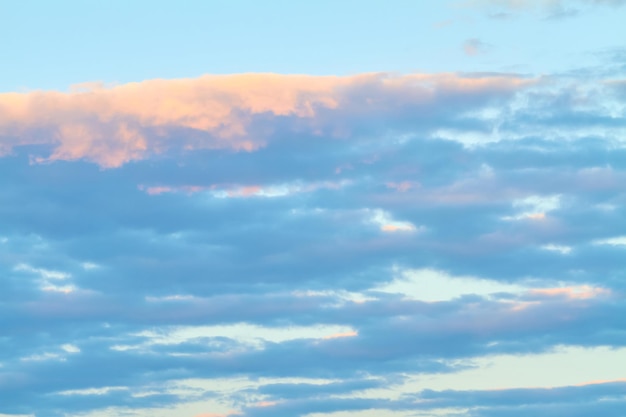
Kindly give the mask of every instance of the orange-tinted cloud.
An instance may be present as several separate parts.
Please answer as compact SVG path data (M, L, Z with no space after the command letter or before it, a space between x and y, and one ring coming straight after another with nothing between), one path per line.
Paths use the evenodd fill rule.
M233 411L232 411L227 414L213 413L204 413L193 416L195 417L228 417L240 415L240 413Z
M350 184L350 181L323 181L321 182L312 182L307 184L297 183L291 183L268 185L253 185L217 184L213 184L208 186L188 185L169 186L165 185L148 186L141 184L137 187L149 195L157 195L169 193L184 193L190 195L201 192L213 192L215 196L222 198L274 197L284 196L299 193L305 193L314 192L321 189L328 189L337 190Z
M388 224L382 225L380 229L385 232L393 233L396 232L409 232L414 231L417 229L412 224L408 223L400 223L396 224Z
M52 148L50 155L35 161L88 159L106 167L115 167L173 149L185 150L204 149L231 149L237 151L253 151L267 144L278 128L315 135L346 136L361 121L373 118L397 117L399 110L408 108L430 114L460 101L471 107L475 101L484 102L490 97L510 95L535 81L515 76L466 76L444 73L403 75L367 74L346 77L266 74L250 74L200 77L195 79L151 80L107 88L97 85L83 85L69 92L44 91L0 94L0 155L9 153L19 145L45 145Z
M254 404L256 405L254 406L263 408L268 407L272 407L278 404L277 402L273 401L261 401Z
M333 339L350 337L354 337L358 336L358 332L356 331L346 331L348 332L337 333L333 334L323 337L323 339L330 340L328 339Z
M611 293L608 289L597 287L593 287L589 285L582 285L578 286L554 288L534 289L529 292L533 295L536 295L554 297L564 297L572 299L585 299L594 298L605 295L609 295Z
M621 383L626 382L626 378L618 378L620 379L602 380L596 380L584 382L582 383L576 384L573 386L582 386L597 385L606 384L617 383Z
M399 183L391 182L386 183L387 188L394 189L399 192L405 192L410 190L414 188L419 188L420 184L414 182L404 181Z

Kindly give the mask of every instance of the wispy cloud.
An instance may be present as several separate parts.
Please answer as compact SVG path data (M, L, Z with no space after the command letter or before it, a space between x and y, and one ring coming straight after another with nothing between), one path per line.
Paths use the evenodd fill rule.
M463 50L466 55L470 56L474 56L486 53L491 46L476 38L472 38L465 41L463 45Z
M489 10L488 16L495 19L508 19L516 15L524 13L536 13L549 19L558 19L572 17L579 15L585 9L600 6L620 7L626 4L625 0L518 0L470 0L457 3L460 7L467 8L473 8Z

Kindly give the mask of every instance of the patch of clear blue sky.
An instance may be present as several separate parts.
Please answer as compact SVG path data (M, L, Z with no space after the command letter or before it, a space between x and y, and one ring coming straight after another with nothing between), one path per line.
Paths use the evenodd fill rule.
M619 47L626 41L626 8L596 7L571 18L549 20L537 13L523 13L507 21L487 18L489 10L458 7L458 2L422 0L332 0L298 1L218 0L176 1L112 0L5 1L0 0L0 91L23 91L37 89L64 89L73 84L91 81L119 83L155 78L193 77L209 73L274 72L342 75L375 71L409 72L420 71L512 71L538 74L564 70L596 61L593 52ZM482 53L474 56L464 54L462 44L470 38L477 38L487 46ZM581 3L572 2L575 7L584 7Z

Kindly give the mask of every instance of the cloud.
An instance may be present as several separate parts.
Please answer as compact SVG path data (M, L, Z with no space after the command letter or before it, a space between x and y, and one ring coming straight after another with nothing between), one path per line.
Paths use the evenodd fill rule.
M485 43L480 40L476 38L472 38L465 41L463 45L463 50L466 55L470 56L474 56L486 53L490 47L490 45Z
M17 146L45 146L52 149L50 156L36 157L35 161L89 159L105 167L117 167L125 163L173 150L188 151L196 149L227 149L250 152L267 145L279 132L343 137L356 129L360 123L384 123L407 112L432 116L442 115L455 96L464 97L468 105L479 105L501 97L509 96L534 81L514 76L469 77L452 74L414 74L406 75L368 74L346 77L291 76L268 74L246 74L229 76L205 76L197 79L153 80L104 88L93 88L86 91L58 92L6 93L0 94L0 152L7 154Z
M0 351L0 412L59 416L158 415L299 415L345 413L406 416L416 414L519 415L521 409L565 415L578 411L567 402L580 398L580 409L590 414L620 410L619 382L576 388L585 381L620 379L624 344L623 261L626 230L626 164L623 80L572 75L535 78L509 74L362 75L349 77L254 75L152 81L65 93L41 92L1 95L5 154L0 159L0 322L3 347ZM137 131L142 141L128 140L116 133L123 122ZM85 126L75 143L61 127Z
M625 0L471 0L458 3L461 7L493 10L487 14L490 18L502 20L507 19L523 13L538 13L548 19L557 19L575 17L587 8L600 6L619 7L626 4Z
M607 5L616 7L619 6L626 4L626 0L584 0L588 3L600 5Z
M513 11L524 11L531 10L538 7L543 8L552 8L560 6L562 2L561 0L471 0L462 3L462 6L467 7L490 7Z
M546 389L522 389L487 391L448 391L441 392L425 391L420 394L420 399L424 401L427 408L448 406L476 408L473 415L482 416L506 416L530 410L540 410L548 415L558 415L563 414L581 416L596 412L604 412L612 416L617 416L619 408L624 406L623 395L624 383L620 381L606 383L601 387L596 384L562 387L557 387Z

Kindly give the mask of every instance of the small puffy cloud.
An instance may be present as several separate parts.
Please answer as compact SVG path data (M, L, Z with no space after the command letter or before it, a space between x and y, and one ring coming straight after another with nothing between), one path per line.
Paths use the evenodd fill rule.
M554 196L531 196L514 200L512 206L518 210L518 214L514 216L506 216L502 218L505 220L519 220L523 219L536 220L545 220L548 213L559 208L560 204L560 195Z
M572 248L568 246L551 244L549 244L541 246L542 249L550 251L554 251L565 255L570 254L572 250Z
M466 55L470 56L474 56L486 53L490 49L490 45L476 38L470 38L463 43L463 50Z
M619 236L610 238L602 239L598 239L593 241L593 244L598 245L607 245L619 247L623 246L626 247L626 236Z
M375 224L379 227L381 231L389 233L402 232L414 232L419 231L424 229L423 227L414 225L410 222L404 221L399 221L392 218L389 213L379 209L374 209L376 210L371 210L371 216L369 221Z
M80 353L80 348L77 347L77 346L70 344L65 344L60 347L66 352L69 353Z

